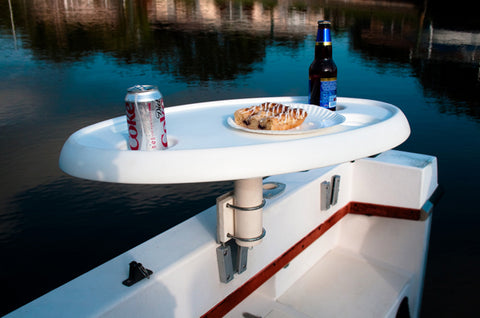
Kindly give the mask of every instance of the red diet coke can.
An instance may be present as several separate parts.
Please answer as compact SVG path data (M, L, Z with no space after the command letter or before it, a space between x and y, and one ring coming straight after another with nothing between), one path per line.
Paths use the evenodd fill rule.
M166 149L168 146L167 140L165 116L163 96L155 85L137 85L128 89L125 99L126 104L126 115L129 138L129 150L145 150L149 151Z

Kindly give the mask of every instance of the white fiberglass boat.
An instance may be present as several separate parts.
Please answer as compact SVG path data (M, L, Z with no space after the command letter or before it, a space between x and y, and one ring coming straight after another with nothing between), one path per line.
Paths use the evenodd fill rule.
M155 152L129 151L127 147L128 136L125 116L87 127L73 134L65 144L60 157L60 167L67 173L77 177L100 181L130 183L178 183L234 180L234 190L218 198L216 204L208 209L7 315L13 317L392 317L399 315L415 317L419 315L433 205L438 197L436 157L392 150L408 138L410 130L407 120L401 111L393 105L371 100L339 98L336 113L306 105L306 97L273 97L210 102L166 108L166 118L169 149ZM262 103L266 101L294 104L309 110L308 120L298 128L289 132L246 131L231 121L235 109Z

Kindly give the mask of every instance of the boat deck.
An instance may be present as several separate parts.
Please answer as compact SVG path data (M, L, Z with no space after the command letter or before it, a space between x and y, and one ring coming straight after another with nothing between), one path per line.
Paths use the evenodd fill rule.
M414 273L409 273L377 260L367 258L340 247L330 251L279 297L275 299L266 295L262 289L254 293L246 299L235 309L230 312L226 317L266 317L270 318L293 317L363 317L367 314L372 317L395 317L403 297L407 297L411 279Z

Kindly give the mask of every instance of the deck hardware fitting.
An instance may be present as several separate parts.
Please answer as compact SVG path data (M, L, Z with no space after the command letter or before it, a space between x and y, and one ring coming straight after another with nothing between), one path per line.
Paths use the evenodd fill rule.
M266 199L270 199L279 195L285 190L286 186L284 183L276 182L267 182L263 184L263 198Z
M338 201L338 196L340 184L340 176L338 175L336 175L332 177L332 186L331 201L331 205L335 205Z
M257 205L258 206L248 207L241 207L233 205L234 204L226 203L226 205L229 209L230 208L242 211L253 211L261 209L265 206L267 200L263 199L261 204Z
M321 210L324 211L328 209L329 210L331 197L330 198L331 192L331 188L330 182L326 181L324 181L320 184L321 192L320 190L321 198L320 196Z
M338 201L338 196L340 184L340 175L333 175L330 182L324 180L320 185L320 206L322 211L328 210L331 206L335 205Z
M239 246L237 250L238 252L236 265L237 271L240 274L246 270L247 266L248 251L248 247L240 246Z
M221 282L227 283L233 279L234 275L233 263L233 259L231 249L232 248L228 245L221 244L216 250L217 256L217 260L219 271L219 277Z
M228 283L234 278L234 274L240 274L244 272L247 268L248 251L249 247L240 246L236 244L235 240L231 240L224 244L218 246L216 250L220 281L224 283Z
M141 280L145 278L149 279L151 274L153 274L152 270L147 269L140 263L138 263L134 261L131 261L129 265L129 277L121 283L125 284L124 285L129 287Z
M263 239L266 234L266 232L265 228L262 229L262 233L260 236L252 238L240 238L233 235L229 233L227 233L227 237L232 238L239 241L246 242L254 242Z
M262 226L262 210L266 203L266 198L271 198L280 194L285 190L285 184L277 182L266 182L264 185L262 178L254 178L250 179L236 180L234 184L234 191L229 192L217 198L217 241L220 245L216 249L220 281L226 283L233 279L235 273L241 274L247 269L248 249L259 244L266 234L266 230Z

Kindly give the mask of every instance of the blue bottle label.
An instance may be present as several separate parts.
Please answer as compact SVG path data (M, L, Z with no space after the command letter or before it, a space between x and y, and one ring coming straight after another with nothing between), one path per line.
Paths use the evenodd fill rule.
M330 109L331 108L336 108L337 80L336 78L323 78L320 82L320 106L323 107Z

